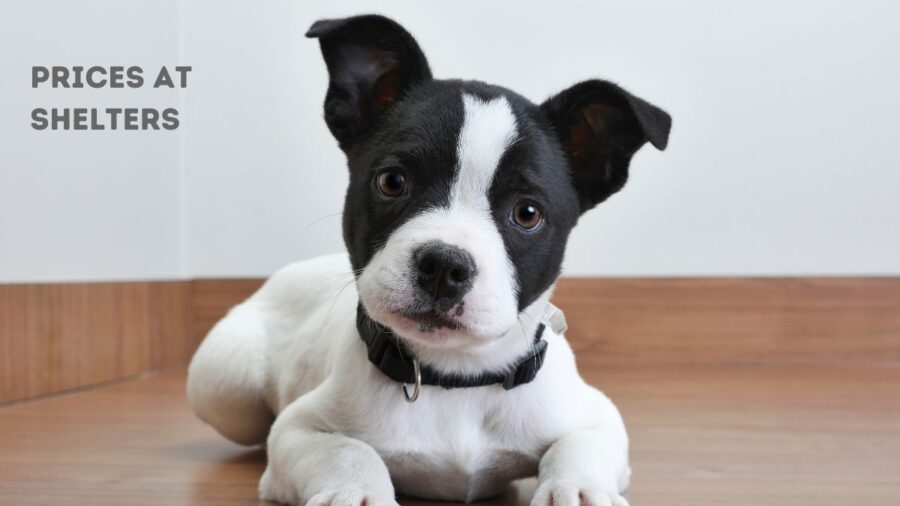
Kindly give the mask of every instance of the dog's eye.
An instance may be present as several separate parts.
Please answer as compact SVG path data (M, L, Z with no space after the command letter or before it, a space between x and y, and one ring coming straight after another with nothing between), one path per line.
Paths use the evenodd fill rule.
M396 170L387 170L378 174L376 181L379 191L385 196L393 198L399 197L405 194L407 190L407 180L403 173Z
M524 200L516 204L511 213L511 219L517 226L527 231L532 231L537 229L543 222L543 215L539 206L532 201Z

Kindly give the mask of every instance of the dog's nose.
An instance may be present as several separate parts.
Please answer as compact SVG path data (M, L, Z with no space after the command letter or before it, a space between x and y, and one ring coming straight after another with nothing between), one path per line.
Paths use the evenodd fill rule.
M474 261L469 253L457 247L441 242L434 242L423 245L414 252L414 259L417 271L417 282L422 289L431 295L435 302L444 305L453 305L471 288L476 269Z

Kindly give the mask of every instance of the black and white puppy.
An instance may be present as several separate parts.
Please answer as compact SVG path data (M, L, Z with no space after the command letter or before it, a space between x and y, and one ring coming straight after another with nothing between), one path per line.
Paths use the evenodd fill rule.
M259 484L262 498L293 504L348 506L393 505L396 492L427 498L469 501L501 493L512 480L538 474L535 506L621 506L629 479L628 438L616 406L579 377L559 313L549 303L569 234L580 215L624 187L632 155L647 141L660 150L666 146L671 120L667 113L607 81L580 82L537 106L512 91L482 82L434 79L425 56L411 35L391 19L371 15L316 22L306 35L319 40L329 76L324 119L346 155L350 172L342 227L348 253L296 263L275 274L254 296L235 308L210 332L190 364L188 396L195 413L231 440L248 445L268 441L268 466Z

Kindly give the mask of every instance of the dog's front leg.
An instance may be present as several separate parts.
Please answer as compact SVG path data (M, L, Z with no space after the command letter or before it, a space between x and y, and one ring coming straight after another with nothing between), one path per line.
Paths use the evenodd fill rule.
M282 413L273 425L268 441L268 466L260 481L260 498L294 505L325 506L396 506L394 489L386 466L374 449L364 442L333 432L325 432L319 417L303 407L302 402L296 402Z
M538 486L531 504L537 506L628 506L628 502L621 494L627 488L630 475L628 460L628 439L621 418L612 403L605 401L601 420L607 422L593 428L574 431L561 437L552 444L540 461Z

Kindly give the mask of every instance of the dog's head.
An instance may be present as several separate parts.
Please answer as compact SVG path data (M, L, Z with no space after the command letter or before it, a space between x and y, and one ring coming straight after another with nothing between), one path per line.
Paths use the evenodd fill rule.
M344 237L357 278L361 302L371 316L406 339L430 346L451 347L495 340L516 326L519 313L551 288L559 273L567 239L580 214L608 198L625 185L631 156L647 141L660 150L666 146L671 119L665 112L609 82L594 80L579 83L537 105L504 88L474 81L434 80L426 58L413 37L396 22L378 15L315 22L306 36L318 38L330 77L324 109L326 123L347 156L350 176L343 217Z

